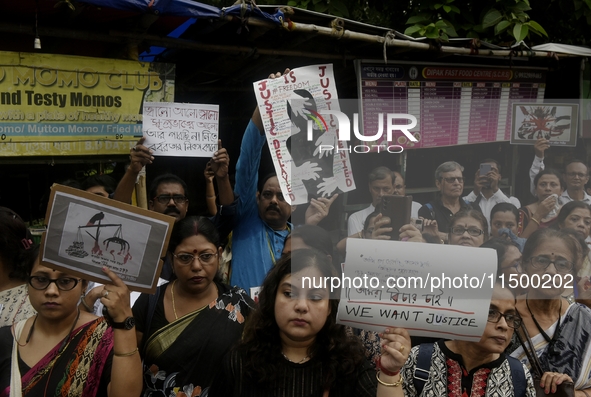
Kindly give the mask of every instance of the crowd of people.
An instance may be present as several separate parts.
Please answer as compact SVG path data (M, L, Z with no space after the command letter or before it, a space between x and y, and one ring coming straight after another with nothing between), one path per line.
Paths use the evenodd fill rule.
M591 255L591 197L584 190L590 176L585 161L569 161L562 172L543 167L544 152L550 146L544 138L537 142L530 176L536 201L522 206L519 200L500 191L501 165L493 159L483 159L485 166L475 173L473 190L464 197L464 168L454 160L443 163L433 172L438 197L423 205L412 201L410 211L411 221L398 229L399 240L414 244L442 244L493 249L497 254L497 275L549 276L574 281L570 288L495 285L484 332L479 342L442 339L420 344L404 328L390 327L378 333L337 325L338 301L325 289L302 283L304 277L336 277L349 239L392 240L392 220L384 212L384 197L405 195L404 175L384 167L375 168L367 178L372 204L348 217L347 237L335 244L328 232L317 225L331 210L337 196L313 198L305 210L305 225L291 224L292 208L284 198L276 174L258 177L262 149L266 142L261 116L257 108L244 133L233 188L228 173L229 158L221 143L205 169L208 216L188 216L187 184L174 174L158 175L148 189L150 210L176 218L155 295L131 293L123 281L109 269L103 269L111 282L101 286L51 268L40 261L39 250L20 216L0 206L0 397L25 396L143 396L147 397L306 396L536 396L535 383L551 395L559 386L573 383L575 397L591 397L591 309ZM128 203L140 169L157 161L141 139L130 152L131 164L119 183L95 176L76 188ZM539 380L530 373L532 363L514 334L521 332L531 337L543 371Z

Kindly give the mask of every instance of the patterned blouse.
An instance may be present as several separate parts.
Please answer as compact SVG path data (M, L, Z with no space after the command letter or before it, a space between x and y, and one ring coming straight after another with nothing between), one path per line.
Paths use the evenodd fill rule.
M515 395L510 367L507 357L503 354L496 360L479 366L469 371L464 367L462 357L448 349L443 340L435 342L428 381L425 384L421 396L426 397L440 397L444 396L455 397L511 397ZM403 384L405 397L419 396L412 380L416 366L419 346L414 346L411 351L410 355L402 370L402 378L411 380ZM524 365L527 387L525 397L536 397L532 376Z
M14 323L32 316L36 313L35 309L31 306L28 295L27 285L23 284L14 288L0 292L0 327L5 326L10 326Z

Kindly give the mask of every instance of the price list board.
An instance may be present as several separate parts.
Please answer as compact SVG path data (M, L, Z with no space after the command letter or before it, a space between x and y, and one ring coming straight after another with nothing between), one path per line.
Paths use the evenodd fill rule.
M435 147L511 140L512 102L544 102L546 71L538 68L503 68L480 66L393 63L389 64L359 62L357 70L361 104L360 117L363 134L375 136L382 125L383 135L374 145L400 145L406 149ZM388 114L409 114L417 118L417 125L409 130L419 142L412 142L400 131L393 131L391 142L387 141ZM397 125L410 123L407 119L393 119Z

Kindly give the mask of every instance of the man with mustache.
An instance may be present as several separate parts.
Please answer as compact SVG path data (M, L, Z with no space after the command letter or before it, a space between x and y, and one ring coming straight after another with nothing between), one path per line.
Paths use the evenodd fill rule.
M245 131L236 168L235 185L235 192L238 198L236 225L233 231L232 244L232 262L231 285L237 285L243 288L252 295L257 291L268 271L280 257L283 249L286 236L290 233L292 226L288 221L291 215L291 206L285 201L276 174L272 173L267 175L259 180L258 175L262 149L266 142L266 137L260 113L257 107ZM268 77L272 78L281 77L281 72Z

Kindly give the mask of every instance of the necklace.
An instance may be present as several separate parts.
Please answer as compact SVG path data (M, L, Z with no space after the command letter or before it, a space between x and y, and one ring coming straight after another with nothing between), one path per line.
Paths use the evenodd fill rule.
M553 335L551 339L542 328L535 318L535 317L529 306L528 300L528 296L526 293L526 305L529 312L536 327L545 340L549 343L548 352L551 355L555 355L559 354L558 350L556 349L555 344L560 335L560 322L562 307L562 299L560 299L560 305L559 309L558 316L557 326Z
M301 364L309 360L310 358L310 356L308 355L301 360L297 362L293 361L282 352L281 353L284 358L290 362L297 364Z
M75 320L67 335L67 336L62 343L59 350L58 351L58 357L61 353L64 347L69 341L73 330L79 319L80 315L80 310L78 307L77 315ZM23 344L18 343L18 340L16 341L18 345L22 347L26 346L29 342L32 336L38 316L38 314L36 314L26 339L25 343Z
M172 299L173 313L174 311L175 320L178 320L178 316L176 310L175 304L174 291L176 280L176 278L173 282L171 290Z

